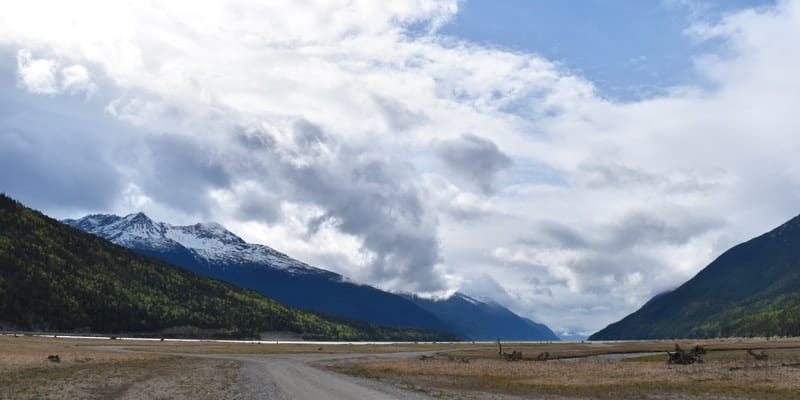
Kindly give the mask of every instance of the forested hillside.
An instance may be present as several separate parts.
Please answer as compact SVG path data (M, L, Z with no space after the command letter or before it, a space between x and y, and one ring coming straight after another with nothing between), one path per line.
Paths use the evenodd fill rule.
M288 308L255 292L202 276L154 259L137 254L100 238L65 225L0 194L0 325L16 329L111 333L126 332L160 333L169 328L193 327L220 337L255 337L263 331L291 331L301 333L305 338L355 340L359 339L424 340L455 339L452 335L400 328L386 328L348 320L329 318Z
M800 336L800 216L770 232L730 249L690 280L675 290L658 296L634 313L591 336L591 340L628 339L727 337L768 336Z

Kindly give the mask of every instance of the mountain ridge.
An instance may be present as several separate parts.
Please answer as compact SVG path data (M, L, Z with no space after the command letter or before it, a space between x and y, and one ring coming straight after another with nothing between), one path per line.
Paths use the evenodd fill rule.
M95 214L77 219L68 219L61 221L82 230L96 235L128 248L134 247L140 250L156 252L173 250L181 247L194 253L209 263L220 265L231 263L267 263L272 268L284 268L295 273L331 273L325 270L314 267L293 258L268 246L248 243L218 223L210 222L182 226L153 221L141 211L121 217L111 214Z
M247 243L218 224L212 223L177 226L153 221L142 213L133 213L123 217L106 214L97 214L81 218L61 221L67 224L104 238L142 254L152 256L198 273L254 290L294 307L325 314L363 320L380 325L399 327L411 326L444 332L447 326L435 316L402 297L365 285L351 282L339 274L309 265L265 245ZM206 240L195 240L196 233L206 236ZM214 230L202 229L206 226L214 226ZM222 235L226 240L221 240L214 235Z
M445 314L422 301L415 301L407 295L385 292L370 286L351 282L339 274L312 266L264 245L247 243L217 223L205 223L183 226L176 226L161 222L155 222L141 212L122 217L108 214L96 214L77 219L63 220L67 224L108 239L140 253L152 256L199 273L252 289L291 306L332 315L340 315L388 326L415 326L421 328L452 332L473 340L483 339L512 338L519 340L559 340L545 325L528 322L492 300L480 299L460 294L448 300L462 302L459 310L461 317L452 316L444 321ZM482 329L465 330L470 315L481 315L488 320L494 320L494 326L510 326L528 334L495 331L490 335L472 335ZM500 320L507 322L517 319L515 323L508 325L498 324ZM197 235L205 236L203 240L195 239ZM279 263L276 269L273 263Z
M453 327L452 331L467 339L481 341L494 340L517 341L557 341L561 339L545 325L517 315L505 307L491 299L481 299L456 291L451 297L440 299L427 299L411 294L404 294L404 297L408 298L446 322L449 326Z
M723 337L742 336L800 335L800 217L795 217L774 229L729 249L689 280L674 290L655 296L638 310L592 335L590 340Z
M63 224L0 193L0 320L7 328L30 330L107 333L131 332L165 334L169 331L196 332L217 337L256 337L263 331L292 331L312 339L383 340L453 340L453 335L415 330L380 327L357 321L346 321L340 318L328 319L316 314L294 310L260 294L209 278L134 252L101 238Z

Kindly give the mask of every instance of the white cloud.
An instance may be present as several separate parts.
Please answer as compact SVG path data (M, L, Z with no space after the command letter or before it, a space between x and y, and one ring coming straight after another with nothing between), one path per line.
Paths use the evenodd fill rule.
M260 2L43 2L35 0L0 6L0 44L18 52L19 86L37 94L96 93L108 101L87 119L113 117L132 123L134 133L111 133L101 158L113 161L120 174L119 212L142 206L162 219L217 219L251 240L265 242L305 260L392 289L445 292L464 286L478 295L495 296L513 308L561 330L595 330L633 310L651 295L679 284L729 246L772 227L797 212L800 178L800 145L796 133L796 106L800 101L800 43L800 2L783 2L774 8L733 14L714 24L699 24L686 31L700 40L721 40L723 52L698 58L697 69L712 85L675 88L664 95L630 103L612 103L597 94L593 84L536 55L504 51L438 36L435 29L458 11L456 0ZM487 140L494 152L510 159L479 177L479 191L451 168L470 169L470 154L444 166L436 144L458 142L467 133Z
M22 49L17 52L17 68L20 86L32 93L53 95L65 92L72 94L83 92L89 95L95 90L95 84L91 81L89 72L84 66L76 64L61 69L57 60L44 58L34 58L30 50Z
M83 65L71 65L73 66L66 67L61 70L62 79L61 80L61 90L70 92L72 94L80 92L84 92L90 95L95 90L95 86L90 77L89 71Z
M54 94L58 92L58 88L56 82L56 62L48 59L34 59L29 51L23 49L18 52L17 57L17 61L20 83L24 88L33 93L44 94Z

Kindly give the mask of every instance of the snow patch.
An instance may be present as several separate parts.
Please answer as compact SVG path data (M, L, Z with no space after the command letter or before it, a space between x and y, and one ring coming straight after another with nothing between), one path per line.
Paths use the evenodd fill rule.
M87 216L77 220L64 220L63 222L77 228L104 238L122 246L142 250L167 251L178 248L184 248L201 260L211 265L226 266L234 264L258 265L267 268L281 269L293 273L330 273L294 259L265 245L247 243L242 239L217 223L202 223L186 226L177 226L153 221L142 212L121 217L99 214Z

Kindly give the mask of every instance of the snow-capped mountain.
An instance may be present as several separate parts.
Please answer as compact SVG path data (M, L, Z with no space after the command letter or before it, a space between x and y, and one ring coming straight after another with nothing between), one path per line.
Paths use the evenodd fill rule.
M178 226L153 221L141 212L123 217L112 215L91 215L75 220L64 220L66 224L101 237L145 255L152 256L195 272L255 290L288 306L390 326L415 327L453 333L465 339L478 340L559 340L548 328L519 316L490 299L481 299L457 293L447 299L437 300L422 299L411 295L400 295L386 292L367 285L358 285L335 273L311 266L264 245L248 243L217 223L201 223L185 226Z
M91 215L75 220L65 220L64 223L106 239L144 255L151 256L201 274L222 280L257 291L288 306L390 326L405 326L448 332L452 332L442 321L407 299L366 285L355 284L339 274L311 266L264 245L248 243L217 223L203 223L186 226L175 226L165 223L153 221L141 212L123 217L112 215Z
M91 215L75 220L62 221L69 225L104 238L116 244L148 253L179 252L187 252L208 264L227 267L231 265L254 264L276 269L281 269L294 273L330 273L292 258L267 246L247 243L238 236L216 223L201 223L185 226L174 226L166 223L153 221L142 212L121 217L114 215L101 214Z

